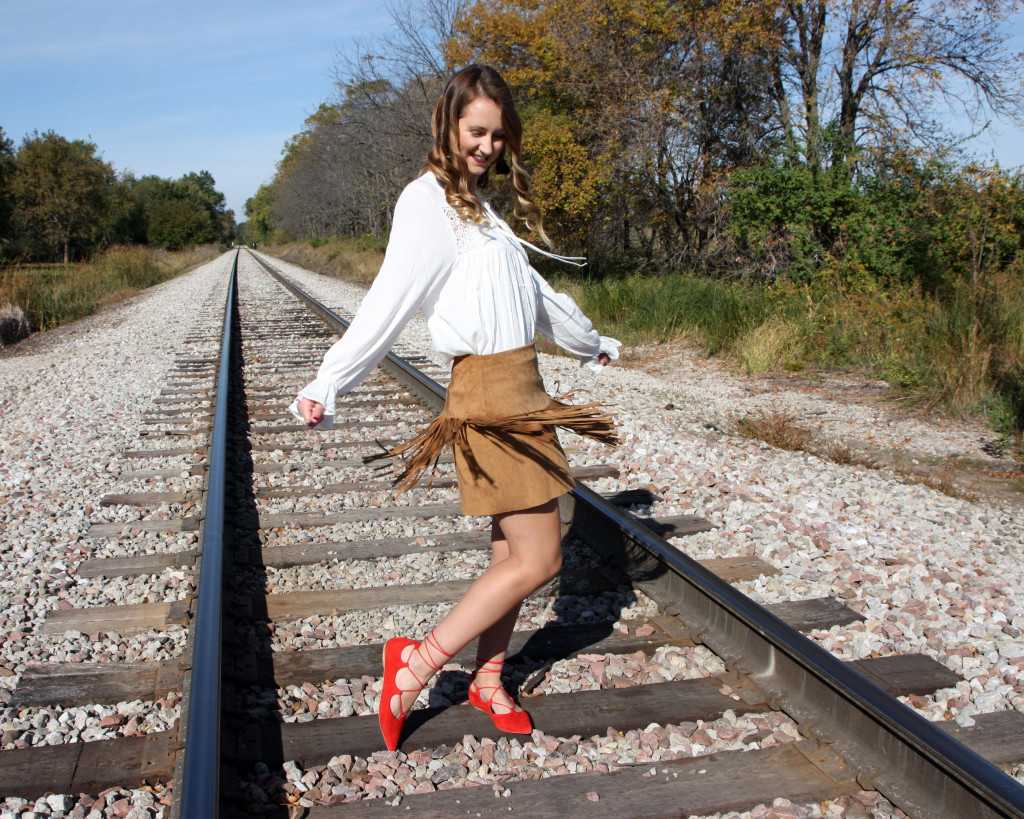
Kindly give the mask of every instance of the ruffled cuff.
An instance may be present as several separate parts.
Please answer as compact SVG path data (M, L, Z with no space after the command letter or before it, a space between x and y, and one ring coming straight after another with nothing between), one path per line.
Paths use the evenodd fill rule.
M324 415L320 423L313 428L319 430L329 430L333 428L336 411L336 401L337 391L335 385L329 381L319 379L312 382L301 390L288 409L300 422L304 420L298 408L298 403L300 399L306 398L319 403L324 407Z
M619 349L623 344L619 341L610 337L600 336L598 353L592 356L587 356L581 357L581 366L586 365L593 373L598 373L603 367L598 360L600 354L603 353L607 355L611 361L619 360Z

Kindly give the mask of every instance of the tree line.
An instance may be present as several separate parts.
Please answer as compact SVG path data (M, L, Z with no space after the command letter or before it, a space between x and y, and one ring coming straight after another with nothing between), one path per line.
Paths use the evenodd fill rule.
M514 88L523 117L525 158L535 171L534 196L562 250L588 255L590 276L624 269L658 272L677 270L770 282L780 277L800 281L823 275L940 284L1018 265L1023 199L1021 173L972 159L945 124L954 115L982 129L991 118L1022 121L1021 58L1008 50L1005 20L1022 6L1019 0L771 0L676 2L654 0L411 0L393 7L389 32L336 58L337 91L287 144L274 178L245 205L252 235L313 239L335 234L386 234L392 206L403 186L419 172L429 141L429 110L447 77L458 67L475 61L497 67Z
M215 189L215 180L208 171L191 172L172 180L150 175L139 177L130 172L119 172L99 155L96 145L86 140L70 140L51 131L26 135L18 149L0 127L0 259L68 262L87 257L97 250L120 244L149 245L175 251L189 245L231 241L235 227L233 211L227 209L224 195Z

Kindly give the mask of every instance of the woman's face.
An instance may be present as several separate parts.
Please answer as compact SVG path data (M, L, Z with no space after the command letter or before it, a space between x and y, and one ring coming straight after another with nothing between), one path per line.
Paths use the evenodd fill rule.
M491 98L480 96L465 106L458 120L459 149L469 168L468 184L471 192L475 191L477 181L501 155L505 146L505 138L500 107Z

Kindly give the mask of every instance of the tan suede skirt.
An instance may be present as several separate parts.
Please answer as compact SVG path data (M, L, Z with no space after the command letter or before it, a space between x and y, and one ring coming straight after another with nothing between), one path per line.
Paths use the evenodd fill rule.
M564 452L559 444L554 427L560 426L607 443L617 442L613 420L595 403L572 405L553 399L546 392L538 370L536 349L533 344L492 355L468 355L455 358L444 411L412 439L365 461L395 460L398 473L395 482L403 491L416 483L428 467L432 475L438 459L449 446L453 447L463 515L490 515L533 508L565 493L575 486Z

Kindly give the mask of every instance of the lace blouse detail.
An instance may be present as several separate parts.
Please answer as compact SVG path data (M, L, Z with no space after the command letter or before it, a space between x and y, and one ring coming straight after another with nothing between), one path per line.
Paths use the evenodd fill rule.
M458 255L483 247L491 237L486 233L484 224L471 221L463 220L458 213L446 200L441 207L451 226L455 237Z

